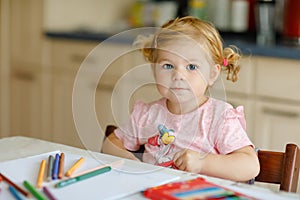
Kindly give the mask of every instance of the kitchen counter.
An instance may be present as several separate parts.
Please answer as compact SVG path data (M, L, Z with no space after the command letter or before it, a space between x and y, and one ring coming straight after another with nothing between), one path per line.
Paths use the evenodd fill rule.
M279 42L272 46L261 46L256 44L255 39L255 34L243 34L225 33L221 33L224 40L224 46L233 45L237 46L241 50L243 54L248 55L262 56L282 58L300 60L300 46L296 47L290 46L285 45ZM105 33L101 33L79 32L56 32L48 31L44 34L49 38L55 39L56 38L64 39L83 40L101 42L111 37L113 34ZM126 43L130 44L134 41L134 37L129 35L125 37L115 37L109 41L120 43Z

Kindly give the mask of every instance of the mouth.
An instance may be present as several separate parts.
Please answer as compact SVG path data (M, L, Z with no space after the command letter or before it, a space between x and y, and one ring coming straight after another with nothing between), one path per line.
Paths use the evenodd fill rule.
M188 88L176 87L172 87L169 89L175 92L185 91L189 91L189 89Z

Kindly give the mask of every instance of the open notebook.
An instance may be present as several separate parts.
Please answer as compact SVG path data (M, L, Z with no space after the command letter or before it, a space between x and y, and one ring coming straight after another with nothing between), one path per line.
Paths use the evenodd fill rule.
M55 188L54 185L61 180L54 180L47 182L45 176L44 179L43 186L46 186L55 197L60 200L77 199L120 199L133 194L144 190L149 187L163 184L172 181L179 180L178 176L166 172L160 168L153 168L153 166L142 163L138 165L135 164L137 163L126 160L121 166L108 172L76 183L62 188ZM48 163L48 156L51 155L55 156L56 153L60 153L60 150L39 155L13 160L0 163L0 172L24 189L23 181L26 180L35 186L41 162L44 158ZM98 154L92 158L85 158L84 163L73 173L78 173L93 168L102 164L108 164L117 160L114 158L102 154ZM65 153L65 171L71 167L81 156L72 154ZM0 185L1 190L0 195L0 199L12 200L15 199L10 193L8 189L8 185L2 182Z

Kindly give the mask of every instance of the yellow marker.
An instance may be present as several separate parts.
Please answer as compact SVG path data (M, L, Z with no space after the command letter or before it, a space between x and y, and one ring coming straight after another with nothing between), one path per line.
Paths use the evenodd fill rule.
M83 163L85 159L82 157L66 172L65 176L70 177L74 170L75 170Z
M46 163L46 160L42 160L42 163L41 161L39 172L37 181L36 186L38 188L40 188L42 186L44 175Z

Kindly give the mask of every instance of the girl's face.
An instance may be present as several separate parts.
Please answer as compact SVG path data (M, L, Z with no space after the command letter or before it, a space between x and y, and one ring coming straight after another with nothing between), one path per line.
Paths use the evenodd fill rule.
M180 112L188 112L193 110L206 101L207 97L205 95L207 87L213 83L219 74L220 66L214 64L209 62L210 59L201 47L190 41L183 41L185 42L176 41L175 43L169 44L162 49L158 49L156 63L154 66L154 75L158 90L162 96L168 99L168 107L180 106Z

